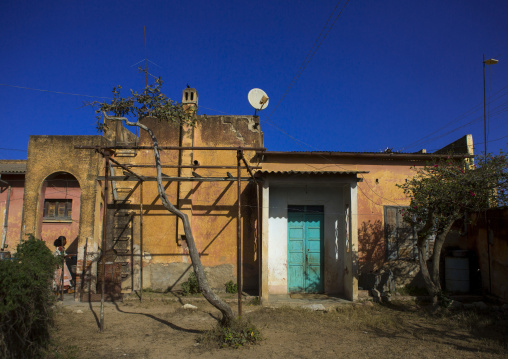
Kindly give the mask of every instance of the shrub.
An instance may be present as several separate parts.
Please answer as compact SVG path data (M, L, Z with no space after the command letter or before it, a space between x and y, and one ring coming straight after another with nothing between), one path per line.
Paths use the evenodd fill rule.
M197 340L206 346L225 348L229 347L234 348L238 348L245 345L254 344L263 339L259 331L250 321L239 318L231 322L230 326L222 326L219 324L213 329L206 332Z
M0 357L7 358L31 358L41 356L41 350L47 347L49 340L49 329L52 319L52 312L51 307L54 301L51 289L51 284L56 266L58 262L43 241L31 237L17 246L17 252L12 260L6 260L0 261Z
M198 282L196 276L194 272L191 272L186 282L182 283L182 287L183 295L187 295L200 293Z
M235 283L231 280L225 284L226 288L226 292L229 293L233 294L238 292L238 288L237 283Z

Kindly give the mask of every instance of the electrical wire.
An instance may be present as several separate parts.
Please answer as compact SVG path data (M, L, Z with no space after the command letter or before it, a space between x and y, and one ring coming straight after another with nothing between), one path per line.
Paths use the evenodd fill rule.
M275 106L269 116L264 120L269 121L271 117L280 104L284 99L299 78L314 56L326 38L340 16L349 2L348 0L346 2L319 43L316 48L315 46L336 10L342 0L339 0L324 26L304 60L281 98Z
M483 108L483 102L481 102L466 111L436 130L421 138L406 145L402 146L399 150L401 151L420 146L425 143L428 141L422 142L422 141L435 134L441 131L447 127L469 116ZM508 86L505 86L498 91L494 94L492 99L487 103L490 104L498 100L504 96L508 95L508 91L501 93L508 88Z
M39 89L26 87L14 85L0 83L0 86L3 86L17 88L30 90L44 92L60 94L68 95L85 97L94 98L98 98L112 100L112 98L110 97L96 96L82 94L72 93L62 92L43 89Z
M14 151L27 152L27 150L18 149L6 148L0 148L0 150L10 151Z

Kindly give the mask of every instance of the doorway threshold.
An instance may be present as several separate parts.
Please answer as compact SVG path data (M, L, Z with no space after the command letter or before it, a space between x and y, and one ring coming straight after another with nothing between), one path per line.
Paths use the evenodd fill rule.
M268 300L261 304L270 307L281 307L285 306L306 308L313 310L329 310L341 305L352 304L353 302L345 299L337 295L318 294L298 293L293 293L291 294L269 295Z

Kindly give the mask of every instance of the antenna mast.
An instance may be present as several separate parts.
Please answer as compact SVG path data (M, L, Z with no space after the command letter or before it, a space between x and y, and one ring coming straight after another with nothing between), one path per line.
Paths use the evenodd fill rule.
M148 84L148 80L147 63L147 50L146 33L146 26L144 26L144 35L145 53L145 85L147 88Z

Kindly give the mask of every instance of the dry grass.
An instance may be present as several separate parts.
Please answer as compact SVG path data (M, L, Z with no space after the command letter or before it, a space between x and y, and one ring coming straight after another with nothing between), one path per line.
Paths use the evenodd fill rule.
M414 302L396 302L386 305L346 305L324 312L291 307L273 308L250 306L244 308L244 319L249 320L257 327L263 338L259 345L242 347L238 350L218 349L212 340L212 345L198 344L197 340L208 330L215 327L219 313L205 302L193 302L199 310L189 311L183 310L178 302L148 301L141 304L132 303L120 304L118 309L111 308L106 313L106 333L99 334L92 313L77 314L67 311L65 316L57 317L59 352L51 358L75 358L98 358L115 357L148 358L172 357L185 358L274 358L278 359L295 358L335 358L339 357L384 358L411 357L429 358L440 357L464 359L471 358L506 358L508 351L508 313L467 310L450 311L441 309L437 310Z

